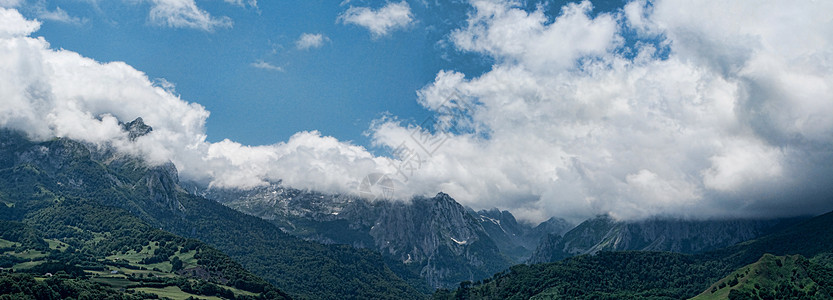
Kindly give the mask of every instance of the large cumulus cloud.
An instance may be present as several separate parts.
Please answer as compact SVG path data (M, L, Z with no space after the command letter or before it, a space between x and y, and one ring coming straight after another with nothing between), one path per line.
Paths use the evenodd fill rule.
M122 62L100 63L71 51L52 49L44 39L27 36L39 28L39 22L24 19L16 10L0 8L0 109L0 126L24 131L35 139L47 139L55 136L72 138L101 145L111 145L125 152L140 155L152 163L174 162L184 178L202 181L220 187L249 187L280 180L289 185L332 192L356 192L359 179L374 171L382 159L373 157L364 148L339 141L314 131L296 133L288 141L266 146L247 146L227 140L216 143L206 142L205 123L210 114L201 105L184 101L170 91L170 84L156 87L147 75ZM154 130L148 135L131 142L118 123L130 121L141 116Z
M445 189L467 204L484 207L497 206L517 210L528 219L540 219L551 214L579 218L596 213L609 213L622 218L637 218L659 214L698 217L723 216L765 216L816 213L833 208L833 196L829 181L833 172L833 64L833 24L828 13L833 4L816 2L736 1L727 4L680 1L633 1L617 12L593 15L590 1L566 5L556 17L522 9L518 1L474 0L467 26L453 32L450 38L458 50L485 54L496 61L491 70L474 78L455 71L440 71L434 82L419 92L419 103L443 116L449 96L471 104L462 118L456 113L445 118L465 120L451 125L464 129L452 135L406 184L416 191L433 188ZM408 128L394 120L377 124L376 143L394 148L401 141L408 141Z
M35 139L62 136L103 144L146 157L150 162L174 161L183 176L222 187L249 187L280 179L289 186L356 194L365 175L386 174L397 181L395 197L444 191L473 208L501 207L534 222L555 215L575 220L605 212L621 218L638 218L661 214L695 217L746 216L781 216L821 212L833 208L829 179L833 177L833 24L829 15L833 2L736 1L731 3L693 3L686 1L633 1L614 13L593 14L589 1L566 5L557 16L546 14L543 7L530 12L514 1L474 0L466 25L450 33L448 41L460 51L482 54L495 62L490 71L473 77L453 70L439 71L434 81L417 92L419 103L436 114L423 124L409 124L390 116L376 121L369 131L376 146L393 150L390 157L376 157L363 148L312 132L299 132L287 141L265 146L246 146L229 140L207 143L204 126L209 114L202 106L179 99L168 86L155 86L144 74L121 62L100 63L70 51L52 49L44 39L29 37L40 24L25 19L13 9L0 9L0 125L25 131ZM155 131L131 143L117 123L142 117Z

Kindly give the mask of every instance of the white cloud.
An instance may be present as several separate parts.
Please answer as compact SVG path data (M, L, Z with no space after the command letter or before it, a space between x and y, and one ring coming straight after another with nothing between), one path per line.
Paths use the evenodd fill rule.
M87 19L82 19L78 17L71 16L64 10L58 7L54 10L50 11L40 7L40 11L38 13L38 17L42 19L47 20L77 25L85 23Z
M387 173L403 182L397 188L400 197L446 191L462 203L478 208L498 207L511 210L527 220L540 220L553 215L577 219L608 212L622 218L637 218L660 214L696 217L793 215L831 210L829 181L833 176L833 97L833 22L826 12L833 11L833 2L736 1L728 4L679 1L632 2L619 12L592 15L589 2L567 5L557 17L522 9L516 3L496 0L474 0L468 24L449 35L455 48L491 57L496 64L486 73L473 77L456 71L440 71L433 82L418 92L420 104L434 112L439 128L455 128L454 133L414 134L416 128L390 117L378 120L369 131L375 144L397 150L398 158L375 157L363 148L312 132L299 132L287 141L255 148L230 141L207 143L204 125L209 113L200 105L183 101L163 87L153 85L146 75L123 63L98 63L70 51L51 49L45 40L27 37L40 23L25 20L14 10L0 10L0 125L23 130L35 137L65 136L95 142L107 142L155 161L173 160L185 178L205 180L217 186L250 186L280 179L291 186L354 194L363 177L372 173ZM155 130L130 144L115 120L128 121L140 116ZM635 57L623 55L623 32L632 32L659 41L630 44ZM451 96L463 105L449 111L446 100ZM376 35L387 34L394 27L383 27ZM254 66L278 68L260 60ZM411 152L419 155L418 160L406 159Z
M22 0L0 0L0 7L11 8L18 7L24 1Z
M297 48L297 49L304 50L312 48L318 48L323 46L325 42L329 41L329 38L320 33L316 34L310 33L303 33L295 43Z
M547 16L540 10L531 13L518 9L507 9L507 4L500 1L472 1L476 11L469 19L468 27L452 32L452 40L459 50L481 52L500 59L510 59L526 66L535 66L553 71L574 65L579 56L602 55L615 46L619 40L616 35L618 26L615 16L605 14L592 19L587 14L592 6L587 2L569 4L563 8L562 15L557 18L556 22L549 24Z
M759 140L746 141L740 140L728 140L723 142L727 143L725 150L710 156L711 167L703 171L703 184L705 188L721 191L731 191L742 190L746 184L751 184L771 178L778 178L783 172L782 152L778 149L765 144Z
M216 28L231 28L233 23L230 18L226 17L215 18L208 13L197 6L194 0L151 0L151 8L149 16L151 23L161 26L165 26L177 28L187 28L198 29L206 31L212 31Z
M14 34L0 36L0 126L20 130L37 139L47 139L55 136L66 137L94 143L107 143L122 151L141 155L153 163L159 163L171 160L177 167L182 177L210 182L214 186L252 187L268 180L282 180L289 185L333 192L355 192L360 178L384 163L384 159L374 157L362 147L344 143L316 132L298 132L287 141L265 146L247 146L227 140L216 143L206 142L205 122L209 114L202 106L184 101L172 93L173 85L164 80L157 79L158 87L143 73L122 62L100 63L68 50L55 50L43 39L23 36L37 27L37 22L27 21L14 10L0 9L4 22L0 24L0 31ZM117 121L129 121L140 117L155 130L131 143Z
M246 1L242 0L224 0L224 2L242 7L244 7L248 4L251 7L256 8L258 7L257 0L250 0Z
M0 38L26 36L36 31L40 28L40 22L27 20L16 10L12 9L6 9L0 8Z
M257 61L251 64L251 66L257 68L266 70L271 71L275 71L282 72L284 71L282 67L276 66L264 61L260 60Z
M364 27L372 33L374 37L386 36L391 32L398 29L405 28L413 22L413 16L409 4L405 1L397 3L389 3L377 10L366 7L351 7L339 16L337 19L345 24L352 24Z
M539 10L528 12L512 1L474 0L467 25L453 32L450 39L459 50L483 54L497 61L490 71L473 78L454 71L440 71L434 82L419 92L421 105L438 113L438 121L460 118L458 114L444 116L442 105L451 94L475 104L463 114L463 133L454 134L411 176L403 189L419 194L444 189L463 203L479 208L495 206L521 212L522 217L537 220L550 215L580 218L599 213L609 213L622 218L638 218L662 213L694 217L783 215L819 212L833 208L828 200L833 189L826 183L833 175L833 155L829 150L833 143L833 99L829 96L833 85L833 22L827 14L833 3L736 2L711 4L680 1L631 2L620 12L590 16L590 2L566 5L559 16L552 19ZM411 128L394 121L382 120L373 131L376 144L394 149L404 142L407 148L419 149L410 137ZM632 59L619 54L625 30L634 30L641 36L660 40L659 44L639 43L633 50L639 54ZM657 47L669 47L668 58L657 57Z

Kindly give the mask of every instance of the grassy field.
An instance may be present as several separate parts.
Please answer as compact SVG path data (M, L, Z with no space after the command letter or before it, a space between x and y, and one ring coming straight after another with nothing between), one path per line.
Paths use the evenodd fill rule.
M123 276L110 276L106 277L94 277L89 280L107 285L117 289L125 288L130 285L136 283L132 281Z
M17 270L19 270L28 269L43 263L46 261L32 261L30 262L26 262L20 263L13 265L12 269Z
M48 244L49 245L49 249L54 250L59 250L63 251L67 249L68 245L60 241L53 239L44 239Z
M105 276L110 275L109 271L91 270L85 270L85 273L89 275L100 276Z
M119 260L126 261L132 266L143 267L152 270L155 268L163 272L170 272L172 267L169 262L163 262L152 264L140 264L139 262L146 258L151 258L158 247L158 242L153 242L148 245L143 246L142 250L138 252L134 250L130 250L126 252L114 254L106 257L107 260L115 261Z
M176 275L169 273L150 270L137 270L119 267L113 266L108 266L108 270L85 270L86 273L91 275L105 277L109 277L121 275L130 276L145 277L149 274L153 275L153 277L173 277ZM119 272L117 274L113 274L110 272L114 270Z
M118 260L124 260L132 264L137 264L143 259L148 258L153 256L155 250L158 249L158 243L154 242L144 246L140 252L136 252L135 250L130 250L126 252L108 256L106 258L113 261Z
M231 291L236 295L241 295L256 296L259 294L241 290L233 287L222 285L218 285Z
M0 239L0 248L4 248L15 247L19 245L19 243L14 242L2 239Z
M87 270L88 274L95 276L91 280L111 287L117 289L127 288L129 286L137 284L139 282L128 279L127 275L146 274L153 274L162 277L171 277L175 275L149 271L139 271L127 269L125 273L120 270L119 274L112 274L107 271L93 271ZM177 287L156 288L142 287L130 288L130 290L143 291L174 299L185 299L191 296L197 297L201 299L221 299L216 297L200 296L184 292ZM218 285L219 287L227 289L237 295L257 296L258 294L223 285Z
M3 254L5 255L9 255L24 259L30 259L35 260L43 258L48 256L48 253L35 250L26 250L22 252L7 252Z
M8 251L2 254L4 255L13 256L18 258L31 260L32 261L18 263L12 266L12 269L17 270L21 270L31 268L45 262L45 260L40 259L47 257L48 253L35 250L26 250L21 252L12 251ZM4 240L1 241L0 244L7 245L16 245L17 243L12 242Z
M191 250L191 251L177 255L183 263L183 267L186 268L197 266L197 259L195 258L194 257L197 251L195 250Z
M190 297L194 297L198 299L221 300L222 298L211 296L202 296L191 294L184 292L178 287L170 286L171 287L159 288L151 288L145 287L135 288L129 289L131 290L138 291L155 294L161 297L165 297L176 300L182 300L186 299Z

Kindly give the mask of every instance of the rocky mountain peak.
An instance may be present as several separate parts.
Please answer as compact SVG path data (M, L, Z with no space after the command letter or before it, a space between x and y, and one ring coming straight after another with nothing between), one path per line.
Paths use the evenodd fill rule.
M539 242L549 234L554 234L558 236L573 227L565 220L554 217L536 226L523 222L518 222L516 218L509 211L493 208L488 210L470 211L473 216L479 220L481 225L502 252L515 262L522 262L527 260L532 254Z
M564 219L553 217L541 223L533 229L544 234L552 234L563 235L575 226Z
M128 123L119 123L122 127L128 134L128 138L132 141L139 137L149 134L153 130L151 126L146 125L141 117L139 117L134 120Z
M443 192L438 192L432 199L436 200L437 201L447 201L445 202L452 201L456 203L456 202L451 196Z

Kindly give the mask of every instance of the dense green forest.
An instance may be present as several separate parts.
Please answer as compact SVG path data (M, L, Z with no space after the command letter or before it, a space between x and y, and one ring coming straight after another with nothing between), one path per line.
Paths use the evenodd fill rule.
M159 298L154 294L139 292L121 292L97 283L81 278L74 278L65 274L60 274L41 280L30 274L24 273L19 274L9 273L0 274L0 299L42 299L46 300L59 299L124 299L126 300L155 299Z
M177 289L181 295L220 296L227 299L273 299L288 298L280 290L244 269L224 254L196 240L184 238L150 227L121 209L101 206L89 200L65 198L56 201L53 205L28 213L21 222L0 220L0 266L3 270L0 280L9 283L2 294L25 294L40 299L56 299L77 298L96 299L129 297L148 298L157 294L170 295L170 289Z
M815 298L833 296L833 272L828 253L833 251L833 211L763 237L720 250L695 255L655 252L600 252L594 255L584 255L566 259L560 262L531 265L517 265L490 278L475 282L463 282L456 290L438 290L433 297L437 299L528 299L532 298L595 299L684 299L694 297L709 289L716 281L720 289L721 279L741 268L771 255L799 255L791 258L806 271L817 289L811 290L806 283L798 288L792 288L793 281L783 281L773 287L769 284L763 293L769 293L776 299L792 299L791 295L807 295ZM725 296L740 299L750 295L748 290L738 290L730 293L727 289ZM812 258L818 263L811 263L806 257ZM756 292L756 297L762 292Z
M324 245L304 241L288 235L267 221L235 211L216 202L188 194L178 186L177 170L171 164L149 167L140 159L115 153L107 148L83 144L66 139L55 139L43 142L32 142L15 132L0 129L0 219L21 222L42 233L45 238L59 241L82 253L98 255L113 255L113 251L129 256L139 253L149 253L135 264L151 265L163 263L170 268L188 259L199 262L206 270L193 273L210 278L217 268L223 269L222 283L230 284L234 288L257 293L272 291L276 285L294 298L333 299L358 298L419 299L427 295L410 286L389 268L380 254L341 245ZM165 231L204 242L218 250L183 251L186 239L170 242L175 236ZM224 252L232 258L227 260L209 259L210 255L221 256ZM397 267L398 272L409 272L405 267ZM163 238L154 237L163 233L169 235ZM258 282L259 278L267 279L268 283ZM158 228L150 232L145 228Z

